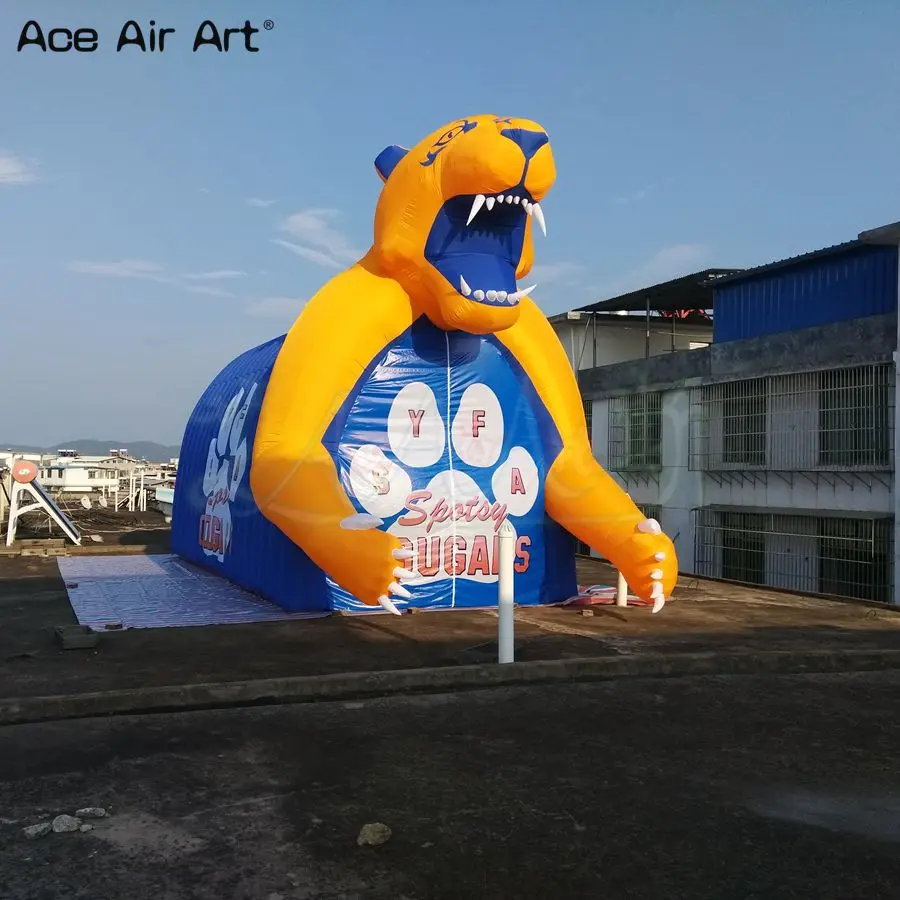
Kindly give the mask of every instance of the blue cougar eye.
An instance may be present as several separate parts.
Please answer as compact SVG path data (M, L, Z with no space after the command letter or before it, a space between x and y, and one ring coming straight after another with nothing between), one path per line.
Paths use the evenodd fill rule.
M445 144L464 131L464 126L460 125L453 128L444 133L435 143L439 145Z

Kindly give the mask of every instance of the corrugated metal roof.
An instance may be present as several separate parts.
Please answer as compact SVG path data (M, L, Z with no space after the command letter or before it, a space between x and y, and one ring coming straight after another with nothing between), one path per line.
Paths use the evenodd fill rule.
M764 273L825 257L837 255L868 245L877 244L895 244L900 242L900 222L895 222L861 232L854 239L816 250L749 268L738 270L734 273L718 279L717 284L728 284L749 279Z
M807 254L781 266L769 267L756 277L733 279L716 287L716 313L714 335L716 343L753 338L769 334L791 331L869 316L887 314L897 309L897 247L888 243L854 242L849 251L830 248L815 255Z
M666 282L632 291L609 299L578 308L577 311L616 311L621 310L638 311L645 310L649 299L650 310L710 309L714 303L713 287L727 276L742 270L732 268L711 268L676 278Z
M723 276L716 281L716 287L726 284L731 284L756 277L761 274L803 263L817 259L840 254L862 246L865 242L859 239L855 239L828 247L738 271L733 274Z

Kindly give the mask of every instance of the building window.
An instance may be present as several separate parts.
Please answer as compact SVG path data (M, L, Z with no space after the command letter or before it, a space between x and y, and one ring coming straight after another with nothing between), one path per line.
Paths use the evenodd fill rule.
M593 411L593 400L586 397L583 393L581 396L586 425L588 439L589 443L593 444L593 429L592 425Z
M870 519L824 518L819 521L819 593L890 603L892 599L892 563L891 542L892 520L886 519L874 520Z
M765 541L763 517L752 513L731 512L721 514L722 579L765 585Z
M660 392L632 394L609 400L609 439L608 456L610 469L615 472L638 471L651 471L661 467L662 396Z
M695 510L695 570L697 574L803 593L823 594L889 603L893 593L893 519L889 517L850 516L837 510L824 514L797 514L785 509L772 510L706 507Z
M742 464L752 466L763 466L766 462L767 383L765 378L723 384L722 407L723 463Z
M819 373L819 465L826 467L854 467L883 468L891 465L891 432L893 424L890 391L890 378L892 367L886 365L824 371Z

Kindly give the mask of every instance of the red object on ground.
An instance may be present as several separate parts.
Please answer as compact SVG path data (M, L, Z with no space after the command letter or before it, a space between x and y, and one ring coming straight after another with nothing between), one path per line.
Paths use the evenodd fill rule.
M616 600L616 588L612 586L600 585L586 586L578 585L578 594L563 602L562 606L585 607L596 605L614 605ZM629 606L646 606L650 604L634 595L627 594L627 602Z

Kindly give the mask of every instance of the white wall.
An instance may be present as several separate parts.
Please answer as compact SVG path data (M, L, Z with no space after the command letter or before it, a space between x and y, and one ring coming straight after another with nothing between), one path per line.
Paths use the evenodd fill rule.
M767 418L768 469L779 465L795 472L729 472L725 477L691 469L690 450L691 416L691 384L664 393L662 398L661 467L658 473L640 478L610 472L637 504L661 505L660 525L674 539L682 572L696 572L694 510L706 506L754 507L770 510L842 510L877 514L894 513L895 499L888 472L872 478L812 471L818 456L818 409L815 390L770 393ZM818 581L818 544L814 535L792 534L801 524L794 515L790 524L774 530L784 533L766 536L765 565L767 584L788 589L807 590ZM609 399L593 400L593 454L604 467L609 466ZM721 464L720 427L712 419L706 431L714 463ZM721 571L720 555L713 546L705 549L714 572ZM804 376L806 387L813 386L812 376Z
M593 325L589 315L579 320L563 320L551 322L566 352L573 369L585 369L646 357L646 325L644 320L636 316L624 317L612 321L606 320ZM711 342L712 330L676 323L674 350L691 349L691 344ZM650 356L673 352L671 324L651 319Z

